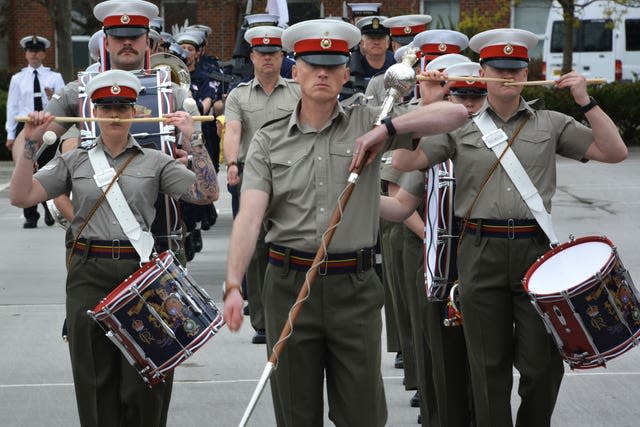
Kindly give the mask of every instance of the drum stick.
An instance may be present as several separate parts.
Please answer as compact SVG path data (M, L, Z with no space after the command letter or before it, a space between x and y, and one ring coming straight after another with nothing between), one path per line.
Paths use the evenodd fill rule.
M59 116L54 118L54 122L65 123L88 122L110 122L133 123L148 123L161 122L166 119L162 117L144 117L128 119L112 118L78 117L69 117ZM214 121L216 117L212 116L206 115L204 116L191 116L196 121L201 122ZM14 121L25 123L30 121L29 116L16 116Z
M418 81L460 81L467 82L465 81L480 82L493 82L510 83L514 81L512 79L492 78L488 77L468 76L449 76L445 79L446 78L441 78L433 79L423 75L417 75L416 77Z
M540 86L551 85L555 84L558 80L540 80L536 81L512 82L507 82L503 84L506 86ZM600 78L598 79L586 79L586 84L603 84L607 83L607 79Z
M54 132L50 131L46 131L43 136L43 142L42 144L36 153L35 157L36 161L37 161L42 154L46 149L46 148L55 143L57 139L57 135Z

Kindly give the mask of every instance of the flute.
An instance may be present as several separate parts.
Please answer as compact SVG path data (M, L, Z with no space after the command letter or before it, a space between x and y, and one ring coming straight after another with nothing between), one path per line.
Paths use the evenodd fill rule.
M506 86L536 86L553 85L558 80L538 80L540 81L535 81L513 82L507 82L503 84ZM586 79L586 84L602 84L607 83L607 80L602 78L597 78L595 79Z
M162 117L144 117L128 119L112 118L79 117L71 117L59 116L54 118L54 122L65 123L88 122L109 122L132 123L146 123L161 122L166 119ZM201 122L214 121L216 117L206 115L204 116L191 116L196 121ZM16 116L14 121L25 123L30 121L29 116Z

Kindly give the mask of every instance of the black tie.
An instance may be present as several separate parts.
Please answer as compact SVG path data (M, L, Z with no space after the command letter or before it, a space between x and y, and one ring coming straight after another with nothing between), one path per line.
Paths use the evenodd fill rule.
M34 83L33 87L34 97L34 110L37 111L42 111L43 109L42 96L40 87L40 83L38 78L38 74L37 70L33 70L34 76Z

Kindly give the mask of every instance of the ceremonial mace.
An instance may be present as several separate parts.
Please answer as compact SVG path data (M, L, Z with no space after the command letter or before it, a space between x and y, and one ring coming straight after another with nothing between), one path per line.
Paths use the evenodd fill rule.
M315 256L312 265L305 276L305 280L295 302L290 310L288 318L274 347L248 405L238 426L245 427L265 386L272 373L282 351L292 333L294 324L305 300L309 295L311 286L318 274L318 268L324 261L328 247L342 218L342 213L354 189L357 180L362 169L366 163L366 158L349 176L347 185L339 197L337 205L332 214L327 229L322 237L322 242ZM381 122L390 112L394 104L413 89L416 83L416 77L413 66L417 60L415 48L409 48L403 55L402 62L392 65L384 74L384 85L386 93L379 116L374 123L374 126L379 126Z

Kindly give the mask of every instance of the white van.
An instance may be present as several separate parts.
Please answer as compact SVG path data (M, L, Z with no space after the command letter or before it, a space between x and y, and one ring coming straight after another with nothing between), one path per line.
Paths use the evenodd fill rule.
M572 69L590 78L605 78L609 81L622 80L638 80L640 76L640 8L627 7L616 5L610 1L596 1L583 8L576 8L577 19L580 19L580 24L574 31ZM562 9L555 0L548 17L543 50L543 72L547 79L557 79L561 73L562 64L563 24ZM616 9L609 18L605 12L612 8Z

